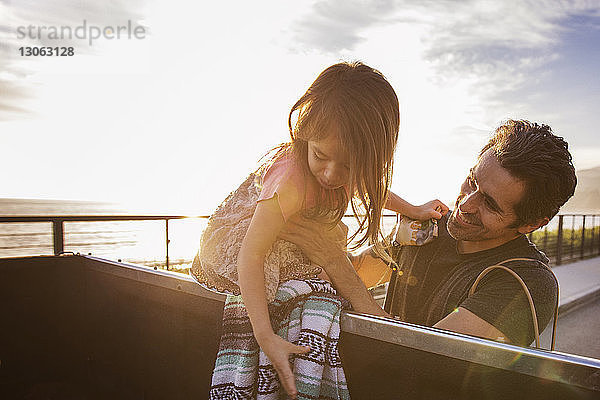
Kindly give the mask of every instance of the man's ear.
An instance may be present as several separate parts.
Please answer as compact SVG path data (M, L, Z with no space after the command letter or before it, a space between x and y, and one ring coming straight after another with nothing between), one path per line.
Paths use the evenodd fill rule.
M522 234L528 234L548 224L549 223L549 219L545 217L545 218L539 220L534 223L530 224L524 225L518 228L518 232Z

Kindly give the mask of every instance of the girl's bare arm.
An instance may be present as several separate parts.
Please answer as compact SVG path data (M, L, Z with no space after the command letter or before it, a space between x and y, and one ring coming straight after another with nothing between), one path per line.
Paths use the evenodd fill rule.
M284 220L278 205L276 197L268 200L260 201L257 206L248 230L243 240L238 257L238 264L239 284L242 296L252 324L255 336L258 340L264 335L273 334L268 313L264 276L264 259L268 250L275 240L278 233L284 225Z
M295 398L297 393L294 376L289 363L289 354L305 353L311 349L295 345L286 341L275 334L271 326L265 291L264 272L264 261L267 251L274 242L284 223L284 219L280 209L277 196L273 198L259 202L241 247L238 257L238 266L239 284L243 300L250 319L255 337L259 345L271 362L279 375L282 385L290 397Z
M394 193L390 191L385 205L385 209L399 213L413 219L422 220L433 218L439 219L448 212L449 208L439 200L433 200L419 206L413 205Z

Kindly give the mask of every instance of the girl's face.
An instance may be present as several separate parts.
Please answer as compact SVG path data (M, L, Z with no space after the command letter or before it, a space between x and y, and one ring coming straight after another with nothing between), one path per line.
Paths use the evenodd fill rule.
M323 188L330 190L339 188L350 183L349 159L345 154L339 143L335 134L329 134L328 136L317 141L308 140L308 162L309 168L312 174Z

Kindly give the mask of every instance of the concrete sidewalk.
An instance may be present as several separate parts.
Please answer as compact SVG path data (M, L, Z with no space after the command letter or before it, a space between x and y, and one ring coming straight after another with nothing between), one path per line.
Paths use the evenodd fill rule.
M552 269L559 281L559 315L564 315L570 311L595 299L600 297L600 257L596 257L554 267Z

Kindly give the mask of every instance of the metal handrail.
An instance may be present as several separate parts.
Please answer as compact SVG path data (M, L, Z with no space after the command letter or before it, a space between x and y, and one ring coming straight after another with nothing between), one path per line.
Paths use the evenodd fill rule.
M54 254L57 255L64 253L64 222L89 222L112 221L136 221L159 220L165 220L165 225L166 269L169 270L169 231L168 226L169 220L175 219L198 218L209 218L209 216L185 216L163 215L66 215L62 216L0 216L0 223L16 223L20 222L24 223L33 222L51 222L53 234L53 246Z
M555 265L562 265L565 257L570 261L577 259L584 259L586 256L586 249L588 252L587 256L600 256L600 225L596 225L596 218L600 218L600 214L570 213L557 215L558 223L555 247L548 246L548 225L543 229L544 235L540 243L535 242L545 252L554 251ZM581 229L578 246L574 246L575 238L575 233ZM580 216L581 220L580 228L575 229L575 218ZM571 227L565 226L565 218L571 217ZM589 243L586 237L586 232L590 234ZM565 230L570 233L569 237L565 237ZM528 238L532 239L532 233L530 233ZM592 222L586 226L586 221ZM569 243L565 245L565 238Z
M64 222L90 222L113 221L132 221L165 220L165 240L166 256L165 261L167 271L169 268L169 220L184 219L208 219L209 215L190 216L174 215L22 215L20 216L0 216L0 223L11 223L52 222L53 244L54 255L59 255L63 253L65 240L64 236ZM560 265L563 260L563 231L564 217L583 217L580 252L580 258L585 257L585 250L586 218L591 217L592 224L591 229L592 236L590 245L593 253L595 245L595 227L594 223L599 214L561 214L556 216L558 217L558 227L556 249L556 265ZM598 250L596 255L600 255L600 229L597 238L597 242ZM543 250L547 250L547 226L546 228ZM571 228L571 253L573 253L573 231ZM384 214L383 217L396 217L396 214ZM347 214L343 217L353 217L353 214Z
M192 216L170 215L61 215L57 216L53 215L23 215L19 216L0 216L0 223L13 223L52 222L53 246L54 255L59 255L64 253L64 245L65 241L64 234L64 222L80 222L133 221L160 220L165 220L165 243L166 255L165 259L166 269L169 270L169 220L184 219L209 219L209 215ZM396 217L396 214L385 214L384 217ZM353 214L347 214L343 217L353 217Z

